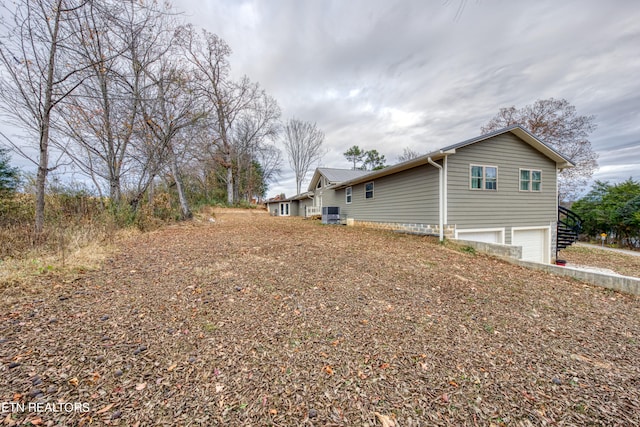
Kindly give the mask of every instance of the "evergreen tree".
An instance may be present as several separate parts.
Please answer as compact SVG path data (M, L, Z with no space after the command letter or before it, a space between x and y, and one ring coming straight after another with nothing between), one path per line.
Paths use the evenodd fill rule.
M8 150L0 148L0 198L4 198L14 194L20 182L19 177L19 171L16 167L11 167L9 163L10 157L9 159Z

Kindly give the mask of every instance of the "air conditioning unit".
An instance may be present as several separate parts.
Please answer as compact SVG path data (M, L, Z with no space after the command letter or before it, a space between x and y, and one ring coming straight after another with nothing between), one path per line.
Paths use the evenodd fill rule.
M333 207L327 206L329 207L322 207L322 213L321 220L322 224L340 224L340 207Z

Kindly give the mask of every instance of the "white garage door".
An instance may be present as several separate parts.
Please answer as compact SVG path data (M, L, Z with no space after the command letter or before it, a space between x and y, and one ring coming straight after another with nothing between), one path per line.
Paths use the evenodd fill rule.
M501 231L466 231L460 230L457 234L457 238L463 240L491 243L502 243L501 235Z
M549 249L547 248L546 241L547 229L528 229L524 230L514 230L513 235L512 244L515 246L522 246L522 260L544 263L548 262L546 258Z

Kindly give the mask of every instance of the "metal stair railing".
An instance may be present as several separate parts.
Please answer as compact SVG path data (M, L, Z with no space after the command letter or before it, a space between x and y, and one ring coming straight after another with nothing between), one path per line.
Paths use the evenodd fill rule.
M574 212L562 206L558 206L557 236L556 237L556 259L560 250L570 246L577 241L582 228L582 218Z

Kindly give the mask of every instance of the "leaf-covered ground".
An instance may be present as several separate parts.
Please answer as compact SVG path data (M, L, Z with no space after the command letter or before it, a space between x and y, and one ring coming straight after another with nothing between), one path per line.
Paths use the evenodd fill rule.
M433 239L350 227L328 226L295 218L275 218L259 212L230 210L217 213L216 222L195 223L167 228L132 239L100 271L90 272L71 283L46 275L38 293L10 299L0 314L0 425L204 425L344 426L523 425L640 425L640 299L512 265L496 259L443 246Z
M610 251L589 246L579 246L571 246L562 250L559 254L559 258L564 259L570 264L576 265L596 267L610 270L619 274L634 277L640 277L640 256L628 255L623 253Z

